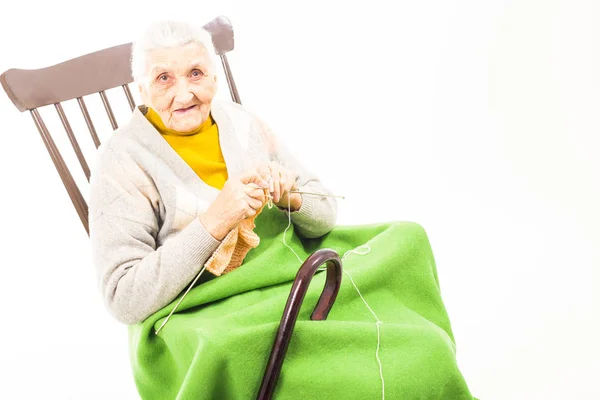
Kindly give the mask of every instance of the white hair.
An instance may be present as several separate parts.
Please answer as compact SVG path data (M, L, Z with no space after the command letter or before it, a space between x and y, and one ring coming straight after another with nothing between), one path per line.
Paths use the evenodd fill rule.
M216 56L211 34L202 27L197 27L185 22L169 20L164 20L150 24L142 34L133 42L131 58L131 68L132 76L136 82L141 83L144 81L147 70L147 56L150 51L158 49L172 48L184 46L190 43L196 43L201 45L208 51L210 62L212 68L216 68Z

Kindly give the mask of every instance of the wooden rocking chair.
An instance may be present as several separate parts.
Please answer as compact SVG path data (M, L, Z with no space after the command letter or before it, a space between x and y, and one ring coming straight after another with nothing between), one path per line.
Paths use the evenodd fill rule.
M89 183L91 172L61 103L76 98L96 149L101 143L83 97L99 94L113 129L117 129L118 125L106 93L110 89L122 87L132 112L136 106L128 84L133 82L129 62L131 51L131 42L70 59L57 65L34 70L10 69L0 75L0 81L7 95L20 112L29 111L83 225L89 237L88 210L86 202L39 112L39 108L51 105L55 107L80 165ZM338 253L330 249L321 249L310 255L299 269L283 312L282 318L257 396L258 399L271 399L278 379L301 305L312 278L320 265L327 264L327 275L324 289L311 316L311 320L324 320L333 306L341 284L342 266ZM220 16L206 24L204 28L211 34L216 53L220 57L233 102L242 103L230 69L226 54L234 48L234 38L232 25L226 17Z

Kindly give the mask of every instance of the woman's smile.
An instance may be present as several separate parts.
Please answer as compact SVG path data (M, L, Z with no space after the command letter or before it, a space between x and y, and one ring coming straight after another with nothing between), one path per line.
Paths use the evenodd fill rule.
M174 113L176 113L178 115L182 115L188 113L188 112L196 109L197 107L197 105L193 105L188 107L175 110Z

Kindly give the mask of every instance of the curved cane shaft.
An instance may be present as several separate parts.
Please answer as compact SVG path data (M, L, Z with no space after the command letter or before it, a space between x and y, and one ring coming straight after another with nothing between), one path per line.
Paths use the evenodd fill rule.
M320 249L307 258L297 273L285 307L281 321L258 395L258 400L267 400L271 399L279 376L295 324L298 315L304 298L313 277L320 266L327 262L327 275L324 289L311 316L311 320L325 320L334 303L340 288L342 276L342 264L338 254L332 249Z

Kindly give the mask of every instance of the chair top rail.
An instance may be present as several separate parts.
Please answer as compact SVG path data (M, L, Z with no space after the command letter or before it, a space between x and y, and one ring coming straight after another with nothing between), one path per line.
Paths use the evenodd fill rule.
M13 68L6 71L0 76L0 83L10 99L17 108L21 112L74 99L128 84L133 82L130 67L131 47L133 43L126 43L94 52L48 67L37 69L19 69ZM232 50L234 46L232 25L226 17L220 16L203 26L211 34L217 55L222 55Z

